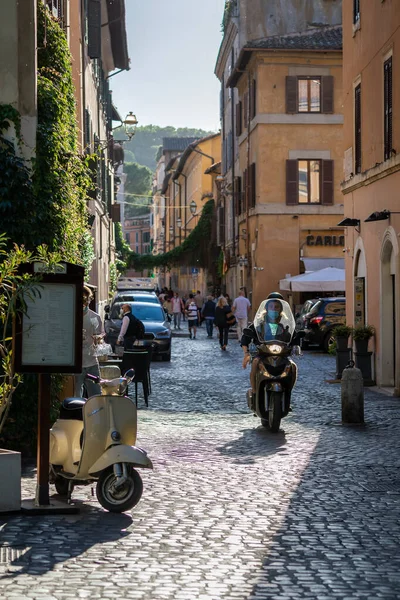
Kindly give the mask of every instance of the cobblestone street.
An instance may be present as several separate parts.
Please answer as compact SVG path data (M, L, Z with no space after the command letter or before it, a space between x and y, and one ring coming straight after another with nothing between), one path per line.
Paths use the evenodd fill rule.
M131 512L116 516L103 511L88 487L75 490L74 496L81 508L80 515L33 517L18 515L0 518L0 600L61 600L66 598L169 600L268 599L400 599L400 468L400 400L366 389L365 427L343 427L340 423L340 386L326 383L335 373L335 358L312 351L299 358L299 379L293 394L293 412L283 422L280 434L270 434L247 410L245 395L250 371L241 369L242 352L236 340L230 338L227 352L220 352L216 338L209 340L202 326L195 341L185 337L173 339L172 363L152 363L152 393L148 410L140 396L138 420L138 445L146 449L154 464L154 472L141 471L145 487L140 503ZM23 482L23 497L34 496L34 472L27 472Z

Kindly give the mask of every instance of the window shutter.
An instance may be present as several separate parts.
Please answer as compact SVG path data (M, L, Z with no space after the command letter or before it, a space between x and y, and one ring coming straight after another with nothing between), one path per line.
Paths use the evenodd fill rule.
M249 199L249 206L250 208L254 208L256 204L256 163L252 163L250 166Z
M242 103L243 102L239 101L236 106L236 135L239 137L242 133Z
M298 81L297 77L293 76L286 76L286 113L298 113Z
M355 173L360 173L362 168L361 147L361 83L355 89L355 96L354 100L355 104Z
M298 204L298 160L286 160L286 205L294 205Z
M248 171L246 168L243 174L243 185L244 189L243 196L243 212L246 212L248 207L248 199L249 195L248 182Z
M333 94L334 84L334 80L333 76L323 76L321 79L321 95L322 113L334 113L334 101Z
M238 216L241 214L241 177L236 177L235 180L234 191L234 195L235 215Z
M334 160L322 160L322 198L321 200L323 205L332 205L334 198L334 182L333 178L334 172L333 166Z
M101 0L88 0L88 54L90 58L101 58Z
M392 141L392 58L389 58L384 64L384 159L386 160L390 158L393 144Z
M254 119L256 115L256 80L253 79L250 83L249 96L249 102L250 104L249 108L250 116L250 120Z
M244 126L246 129L248 126L248 102L249 96L247 91L244 95L243 102L243 110L244 116L243 120Z

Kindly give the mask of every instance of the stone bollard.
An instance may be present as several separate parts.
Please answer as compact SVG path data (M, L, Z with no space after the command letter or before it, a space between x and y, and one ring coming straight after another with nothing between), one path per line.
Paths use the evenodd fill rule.
M342 423L347 423L360 424L364 423L364 399L363 378L360 370L354 367L354 362L350 361L347 367L343 370L341 382L342 419Z

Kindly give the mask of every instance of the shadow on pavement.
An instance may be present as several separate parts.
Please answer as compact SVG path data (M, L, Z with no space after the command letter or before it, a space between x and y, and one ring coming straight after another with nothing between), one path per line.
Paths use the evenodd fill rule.
M9 547L19 554L8 565L8 572L0 575L0 581L21 574L41 575L53 569L58 564L75 558L83 554L95 545L115 541L130 535L126 530L132 523L132 516L128 514L115 514L106 512L77 500L73 503L78 505L81 511L79 515L61 516L26 516L21 514L0 518L0 546L4 551Z
M261 425L256 428L242 430L243 436L237 439L230 441L224 445L216 448L221 454L237 459L234 461L243 464L247 463L251 464L255 463L257 458L273 455L286 451L286 438L283 430L276 434L273 434Z

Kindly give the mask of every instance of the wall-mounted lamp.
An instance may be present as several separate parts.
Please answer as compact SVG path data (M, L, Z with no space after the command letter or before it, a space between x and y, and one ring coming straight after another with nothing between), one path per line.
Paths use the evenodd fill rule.
M248 267L248 260L246 256L243 255L239 257L239 259L238 263L240 267Z
M197 205L195 201L193 200L192 200L189 205L190 212L194 215L195 214L197 209Z
M135 134L137 125L138 123L136 116L130 111L123 122L124 128L129 141L130 141Z
M355 227L355 229L359 234L360 232L360 228L359 230L360 224L360 220L358 219L350 218L346 218L337 224L338 226L347 227Z
M182 222L181 218L178 218L176 221L177 227L180 229L182 226Z
M169 227L169 232L171 236L173 235L174 231L174 229L172 225Z
M372 222L385 220L390 219L391 214L400 214L400 212L393 212L386 209L382 211L376 211L369 216L364 222Z

